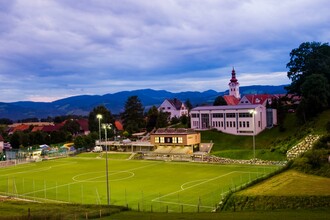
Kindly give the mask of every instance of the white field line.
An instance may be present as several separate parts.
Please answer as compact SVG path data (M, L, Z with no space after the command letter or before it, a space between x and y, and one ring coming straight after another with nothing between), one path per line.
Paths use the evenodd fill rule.
M208 179L199 183L193 185L183 189L182 188L179 190L162 196L156 198L151 201L154 202L158 202L157 200L161 199L168 196L179 193L185 190L198 186L217 179L230 175L239 171L233 171L231 172L230 172L226 174L219 176L218 176L214 178ZM161 202L163 202L162 200Z
M0 175L0 176L4 177L9 176L13 176L19 174L29 173L33 173L43 171L49 170L54 167L56 167L68 165L73 164L78 162L70 162L68 163L55 165L42 168L36 169L34 169L23 171L11 173L10 174Z
M18 164L14 166L5 167L1 167L0 170L0 172L6 172L19 169L26 169L28 167L36 166L36 165L34 162L33 164L31 163L26 164L26 163L24 164Z
M188 182L181 185L181 190L176 191L162 196L156 198L150 201L155 202L157 202L167 204L181 205L194 207L198 207L198 206L193 204L180 203L165 201L159 199L161 199L168 196L179 193L183 191L206 183L223 177L234 173L250 173L257 174L261 172L253 172L237 171L233 171L228 173L214 178L208 179L202 182L200 182L198 181L203 181L201 180L197 180ZM182 187L185 185L193 182L199 182L199 183L193 185L186 188ZM212 206L199 206L200 207L206 208L210 208L214 209L214 207ZM228 194L229 190L220 194L223 195ZM240 187L245 185L249 183L245 183L240 185L236 186L239 187Z
M22 196L23 196L39 192L42 192L46 190L50 190L66 186L73 185L78 183L82 183L80 182L75 182L77 181L65 184L59 185L58 185L54 187L50 187L45 189L42 189L26 193L22 194ZM126 172L134 171L135 170L142 169L147 167L154 166L159 164L161 163L155 163L148 165L144 166L131 169L127 170ZM87 179L84 181L91 181L91 180L99 178L100 177L94 177L92 178ZM111 174L114 175L115 175L115 174L123 172L124 171L119 171L116 173Z

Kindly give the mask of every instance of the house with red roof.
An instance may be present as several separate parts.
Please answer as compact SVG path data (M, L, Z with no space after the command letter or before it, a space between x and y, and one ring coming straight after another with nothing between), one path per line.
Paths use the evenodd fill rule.
M78 119L77 121L80 126L80 133L85 134L83 135L88 135L90 132L89 128L88 121L87 119Z
M247 105L255 104L259 104L265 106L268 104L271 105L272 103L273 98L275 98L275 96L274 95L266 94L250 94L243 96L241 100L240 99L239 104L249 104Z

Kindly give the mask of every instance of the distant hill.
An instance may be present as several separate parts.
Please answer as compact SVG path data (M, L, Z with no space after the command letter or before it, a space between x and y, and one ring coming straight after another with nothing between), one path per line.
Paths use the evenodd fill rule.
M39 102L23 101L8 103L0 103L0 118L8 118L12 120L16 120L28 118L45 118L49 116L54 117L54 116L74 114L77 115L88 115L93 108L99 105L104 105L114 114L118 114L123 111L124 105L128 97L137 95L146 109L147 109L154 105L158 106L166 99L177 98L182 101L190 100L190 101L194 106L207 103L212 104L215 98L221 95L228 94L228 90L223 92L218 92L213 90L209 90L202 92L190 91L175 93L164 90L141 89L143 90L123 91L112 94L98 95L83 95L70 97L50 102ZM281 94L286 93L285 86L284 85L278 86L254 86L239 87L242 95L247 94Z

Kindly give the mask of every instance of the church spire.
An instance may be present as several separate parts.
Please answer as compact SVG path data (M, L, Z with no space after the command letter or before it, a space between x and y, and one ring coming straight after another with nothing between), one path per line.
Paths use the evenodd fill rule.
M238 99L240 99L239 86L238 80L236 78L236 73L234 68L233 66L232 72L232 76L228 85L229 85L229 95L235 96Z
M230 81L230 82L235 83L239 82L238 81L236 78L236 73L234 68L233 66L232 73L232 77Z

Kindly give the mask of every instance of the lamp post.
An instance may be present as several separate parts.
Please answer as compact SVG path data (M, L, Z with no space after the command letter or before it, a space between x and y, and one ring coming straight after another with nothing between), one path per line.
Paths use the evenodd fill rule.
M257 113L257 111L255 110L251 110L248 112L252 115L252 119L253 135L253 158L255 161L256 156L255 158L255 116Z
M106 184L107 200L107 205L110 205L110 198L109 185L108 168L108 155L107 138L107 129L111 129L111 124L102 124L102 126L105 130L105 139L106 155Z
M96 117L98 119L99 125L99 146L101 143L101 123L100 122L103 117L101 114L97 114Z

